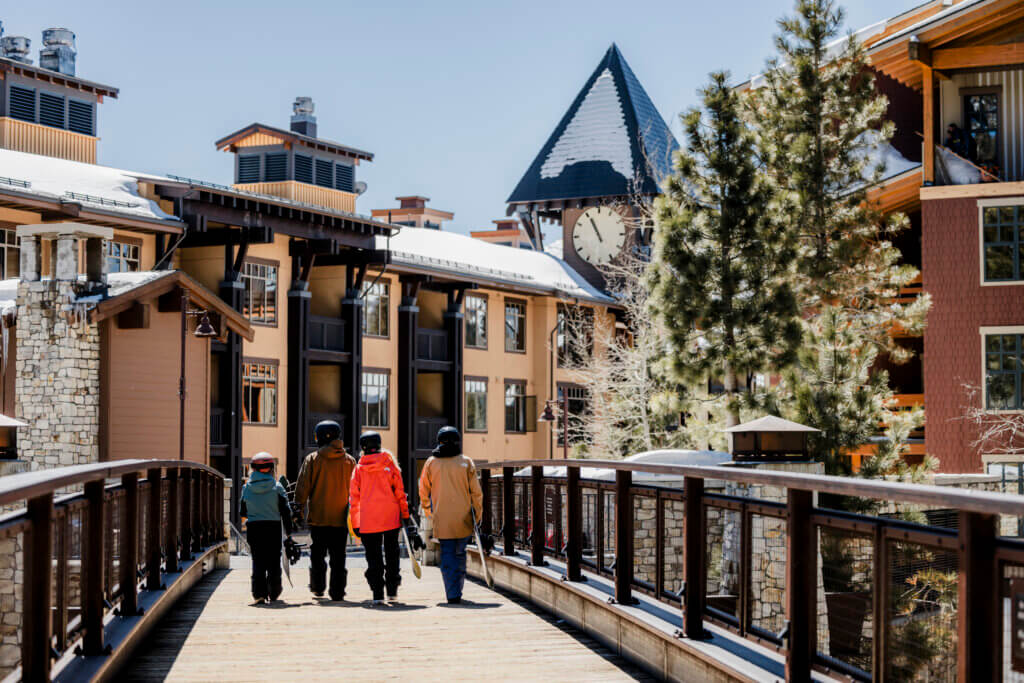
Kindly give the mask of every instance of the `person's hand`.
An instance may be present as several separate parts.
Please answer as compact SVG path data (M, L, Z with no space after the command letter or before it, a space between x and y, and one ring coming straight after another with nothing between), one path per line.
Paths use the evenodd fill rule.
M493 550L495 543L493 534L483 534L481 537L481 542L483 546L482 550L486 554L490 554Z
M416 526L410 523L406 526L406 531L409 538L409 542L413 551L417 551L425 549L426 545Z

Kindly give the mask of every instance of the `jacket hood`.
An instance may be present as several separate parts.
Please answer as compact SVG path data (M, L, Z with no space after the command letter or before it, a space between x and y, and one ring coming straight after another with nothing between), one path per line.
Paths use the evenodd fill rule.
M375 453L363 455L359 462L358 467L370 471L377 472L382 471L389 466L397 468L397 464L394 459L388 451L384 450Z
M432 452L432 456L440 458L447 458L462 455L461 446L456 444L439 444Z
M339 452L336 452L332 449L328 450L324 450L323 452L320 452L321 457L332 460L346 457L348 453L343 450Z
M255 493L261 494L270 492L276 487L277 482L273 475L269 473L254 471L250 475L248 484L251 490Z

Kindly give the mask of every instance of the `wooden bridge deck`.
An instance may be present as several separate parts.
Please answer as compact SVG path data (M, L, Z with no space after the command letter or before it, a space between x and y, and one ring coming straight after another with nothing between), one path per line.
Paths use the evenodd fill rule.
M646 675L586 635L514 597L489 590L483 585L467 581L465 594L468 604L452 607L445 604L439 569L424 566L422 580L415 580L405 560L399 604L372 608L360 558L349 559L348 599L342 603L314 600L308 592L308 558L292 571L295 588L285 587L282 601L270 606L252 606L248 566L234 558L232 569L215 571L202 580L155 630L118 679L136 681L167 680L175 681L334 680L557 680L561 681L648 680Z

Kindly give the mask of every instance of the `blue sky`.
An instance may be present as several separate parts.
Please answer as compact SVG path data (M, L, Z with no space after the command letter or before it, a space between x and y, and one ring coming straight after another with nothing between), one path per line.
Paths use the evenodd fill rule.
M174 3L52 0L46 3L8 3L0 13L6 35L28 35L36 64L42 28L63 25L78 34L78 76L121 88L120 98L104 103L99 114L99 163L133 170L183 175L231 183L231 155L214 150L214 140L254 121L286 127L295 95L314 97L320 136L374 152L376 161L361 166L356 176L370 185L357 204L360 213L392 206L397 194L429 195L432 206L456 212L453 230L480 229L504 214L504 201L609 45L614 41L678 136L677 114L696 103L695 92L711 70L729 69L737 82L759 71L771 51L776 17L792 11L790 0L651 1L547 0L428 2L374 0L350 1L180 0ZM851 28L869 24L919 4L920 0L851 0L845 3Z

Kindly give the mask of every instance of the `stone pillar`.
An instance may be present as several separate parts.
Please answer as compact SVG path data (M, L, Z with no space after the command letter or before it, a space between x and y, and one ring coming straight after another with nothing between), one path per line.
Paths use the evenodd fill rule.
M23 238L20 245L20 277L23 282L32 282L40 280L41 276L41 244L38 237L32 238Z
M73 282L78 280L78 239L72 234L60 234L57 239L56 258L56 263L54 267L54 278L60 281Z

